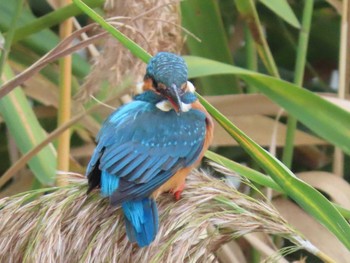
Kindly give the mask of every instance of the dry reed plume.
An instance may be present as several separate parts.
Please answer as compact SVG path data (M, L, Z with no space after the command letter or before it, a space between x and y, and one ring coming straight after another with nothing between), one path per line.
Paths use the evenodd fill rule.
M165 51L177 53L181 50L182 42L180 23L180 15L178 11L179 0L154 0L132 1L116 1L112 0L106 2L105 8L107 18L114 23L122 33L128 36L152 55L160 51ZM79 95L80 99L84 100L97 91L103 82L107 80L112 88L116 86L126 79L132 77L133 81L137 82L142 81L146 65L139 59L135 57L112 36L108 36L103 46L103 50L100 55L96 58L93 68L86 80Z
M214 252L218 249L220 245L235 237L254 231L262 231L288 238L299 247L304 247L306 240L299 236L270 205L246 196L227 185L222 181L213 178L202 172L194 171L188 179L186 188L180 201L175 202L172 195L162 195L158 201L160 220L159 233L151 246L141 249L128 242L125 233L123 217L119 208L111 208L107 200L100 197L97 191L87 196L86 191L87 187L85 178L81 176L70 176L70 186L59 188L53 188L20 194L0 200L0 262L159 262L217 262ZM45 195L37 195L45 192Z

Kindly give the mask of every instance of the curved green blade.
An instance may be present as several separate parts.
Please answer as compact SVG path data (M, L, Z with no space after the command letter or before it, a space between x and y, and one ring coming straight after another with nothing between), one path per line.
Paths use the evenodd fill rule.
M320 222L326 226L349 250L350 248L350 226L344 218L331 202L330 202L320 193L315 189L298 178L281 162L257 144L233 124L210 104L199 95L201 102L211 114L218 122L240 145L272 178L283 190L286 194L294 200L306 211L316 218Z
M345 153L350 154L350 113L327 101L315 94L299 87L291 83L272 77L226 64L206 59L190 56L184 57L189 67L189 75L191 78L211 75L224 74L233 74L238 75L247 82L253 85L261 92L278 104L314 132L323 138L342 149Z
M6 96L0 99L0 113L4 120L11 134L14 138L19 149L23 154L29 151L33 148L46 137L46 135L34 113L23 91L19 86ZM52 145L48 145L28 162L30 168L38 180L45 185L50 185L54 183L56 171L56 155L54 147ZM13 73L8 65L5 65L4 76L9 79L13 77Z
M273 179L283 190L286 194L296 201L303 208L328 228L350 250L350 226L335 207L321 194L314 188L299 179L281 162L253 141L204 99L198 95L202 103L211 114L218 122ZM342 118L350 119L350 114L335 106L325 101L321 98L294 85L278 79L210 60L194 57L185 57L189 66L191 78L213 74L236 74L247 81L254 83L259 90L302 120L307 124L312 127L319 125L322 127L333 121L332 126L341 129L345 129L349 122L342 124ZM346 131L337 131L326 137L336 142L340 143L337 133L341 134L345 143L347 137L347 145L345 148L349 151L350 128ZM308 122L315 117L316 121Z
M265 170L280 186L286 193L323 224L331 231L350 249L350 241L348 238L350 235L350 228L347 222L330 202L316 190L294 176L294 174L279 161L263 149L248 137L212 106L199 96L203 104L216 119ZM193 57L186 57L188 63L191 77L212 75L219 74L237 74L249 81L259 81L264 85L257 87L263 92L275 98L278 103L282 104L286 101L291 102L291 106L285 107L287 110L292 109L290 112L299 112L292 108L299 104L297 100L306 92L302 90L301 94L297 93L301 89L296 86L280 80L221 63L210 60ZM110 32L126 46L132 50L133 54L146 61L151 57L146 52L135 43L126 38L125 36L114 28L110 26L92 10L82 4L81 0L74 0L74 2L95 20ZM335 112L341 111L340 119L350 115L333 105ZM310 93L311 99L315 99L325 103L325 101ZM286 86L287 94L280 94L277 90L285 90L281 87ZM293 95L291 99L285 96ZM347 148L350 153L349 142ZM330 103L325 105L331 107ZM273 88L267 86L271 84Z
M236 162L229 159L216 153L212 152L208 150L205 154L205 158L206 157L215 162L240 175L241 176L246 178L253 182L254 182L262 186L268 187L285 194L283 190L271 177L264 174L258 171ZM347 209L335 203L332 203L345 219L350 220L350 210Z
M186 1L181 1L181 11L182 23L184 27L201 39L201 41L190 37L186 39L186 46L191 54L197 56L215 60L230 64L234 63L230 49L221 14L218 1L212 0L207 1L199 0L188 0ZM214 76L201 79L200 82L201 92L202 92L208 95L220 95L225 94L240 93L239 83L237 78L232 75L227 75L225 76ZM225 88L219 90L214 88L217 84Z
M285 0L261 0L259 1L281 18L286 22L292 26L298 29L301 27L299 22L288 2Z

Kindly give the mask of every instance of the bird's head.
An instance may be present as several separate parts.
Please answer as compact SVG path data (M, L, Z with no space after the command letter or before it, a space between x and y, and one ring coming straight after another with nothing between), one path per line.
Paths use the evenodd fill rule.
M144 81L140 87L142 92L147 91L151 91L159 95L165 99L156 105L162 110L167 111L173 108L177 112L189 111L190 103L195 99L194 90L194 86L187 80L188 74L187 66L183 58L172 53L164 52L160 52L150 60L147 66L146 75L145 73ZM192 93L192 99L188 99L191 97Z

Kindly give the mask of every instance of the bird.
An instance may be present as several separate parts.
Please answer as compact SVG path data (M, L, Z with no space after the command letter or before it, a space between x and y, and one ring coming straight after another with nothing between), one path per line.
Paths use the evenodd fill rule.
M186 63L181 56L167 52L158 52L148 63L143 82L138 84L132 101L123 105L109 115L103 124L96 138L96 146L86 170L86 175L88 179L88 194L97 187L103 197L108 197L111 206L121 206L124 216L126 232L129 241L143 247L150 245L156 237L159 223L156 201L160 194L167 192L173 193L176 200L180 199L185 183L186 176L199 164L213 137L213 123L212 118L197 98L194 85L188 79L188 71Z

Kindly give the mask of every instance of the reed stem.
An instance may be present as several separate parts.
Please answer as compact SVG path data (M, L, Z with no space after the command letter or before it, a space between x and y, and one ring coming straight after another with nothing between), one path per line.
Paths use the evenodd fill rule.
M306 1L305 2L302 19L302 23L299 35L299 39L298 43L296 63L295 67L294 82L297 86L302 86L303 82L306 61L309 36L313 11L313 6L314 0ZM289 115L287 122L287 131L285 145L282 158L283 163L289 168L291 167L293 157L294 143L295 134L297 123L297 119L293 116Z
M58 126L62 125L69 121L71 117L71 93L72 71L72 55L68 55L59 60L60 72L60 91L58 113ZM70 130L68 129L58 138L57 165L57 169L61 171L69 171L70 145ZM69 18L60 24L60 35L61 41L70 35L71 35L73 28L73 22L72 18ZM67 180L64 175L60 175L57 179L57 183L59 186L63 186L67 184ZM71 0L61 0L61 5L64 6L71 4Z

